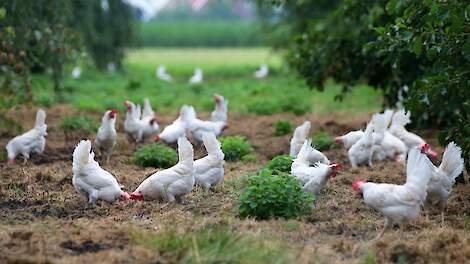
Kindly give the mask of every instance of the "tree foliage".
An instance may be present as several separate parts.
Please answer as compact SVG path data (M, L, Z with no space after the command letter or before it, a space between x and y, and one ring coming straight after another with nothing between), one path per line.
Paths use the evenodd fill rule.
M325 81L331 78L343 85L342 93L337 96L339 100L356 84L365 82L381 90L385 98L385 104L392 106L398 103L411 111L414 125L440 128L443 132L439 136L441 144L453 140L463 148L469 170L470 134L469 116L470 106L469 72L470 68L470 1L396 0L342 0L332 12L320 20L312 19L310 24L303 22L306 18L291 18L307 26L293 34L290 40L288 60L291 66L297 70L306 80L309 86L323 91ZM284 1L287 10L297 3ZM311 0L307 2L314 6L316 1Z

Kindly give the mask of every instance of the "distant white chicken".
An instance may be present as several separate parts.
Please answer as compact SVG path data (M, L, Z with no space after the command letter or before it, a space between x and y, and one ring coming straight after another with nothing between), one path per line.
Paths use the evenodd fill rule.
M370 166L372 166L372 162L375 149L373 134L373 122L370 122L367 126L363 136L348 150L348 157L350 161L353 168L355 168L359 165L366 163Z
M338 144L342 145L348 150L358 141L361 139L364 134L364 131L360 130L355 130L357 131L351 131L344 135L335 138L335 143Z
M156 70L156 77L161 80L169 82L173 81L172 75L171 77L166 71L166 69L164 65L159 65L157 69Z
M188 110L187 129L192 135L193 139L197 141L198 143L202 143L202 137L204 133L213 133L217 137L222 134L224 130L228 128L228 124L224 121L207 121L201 120L197 118L196 113L193 107L189 106Z
M317 162L314 167L310 167L309 157L310 157L312 151L314 150L311 145L311 140L305 140L305 141L300 151L297 156L294 160L291 166L291 174L300 180L304 186L302 190L318 195L326 183L329 176L334 177L341 168L341 165L337 164L333 164L329 165Z
M215 108L213 112L211 114L211 121L218 122L216 121L227 122L228 118L228 105L229 101L225 99L222 95L216 94L214 94Z
M81 70L80 67L76 66L77 67L74 67L71 73L71 75L73 79L77 79L80 78L81 74Z
M269 69L267 65L265 64L261 64L259 69L256 71L254 73L255 78L260 79L267 77L269 73Z
M213 133L204 133L202 138L207 151L208 155L194 162L196 183L201 186L206 190L213 187L219 183L223 179L224 173L224 153L222 152L220 143L216 137Z
M194 75L190 78L189 83L192 84L198 84L202 83L203 79L203 73L202 69L198 68L196 68L194 72Z
M101 126L99 128L96 136L95 143L99 150L100 150L100 154L105 162L109 163L110 158L117 141L117 135L115 127L117 113L116 109L106 111L102 118Z
M444 218L444 212L456 178L462 173L464 166L464 161L461 156L462 152L461 148L457 146L454 142L448 144L444 153L442 161L439 167L433 167L434 170L430 180L427 186L427 198L425 204L427 208L434 206L438 207L441 211L442 222Z
M47 131L47 125L45 124L46 114L44 110L38 109L36 116L35 127L27 132L21 135L17 136L10 140L6 146L8 161L9 165L15 163L15 159L19 154L23 155L24 163L26 163L29 158L31 153L35 153L40 154L44 151L46 142Z
M410 117L410 112L405 112L405 110L399 110L393 115L392 122L389 132L395 136L402 140L408 149L408 151L413 148L421 148L423 144L427 144L422 138L417 135L406 130L405 126L411 122ZM438 154L429 148L426 153L428 155L433 158L437 157Z
M127 109L126 115L124 123L124 131L128 138L130 142L140 142L142 141L143 133L143 128L142 128L140 120L141 114L140 106L136 105L133 103L129 101L125 101L124 105L128 108Z
M154 111L152 109L149 101L146 97L144 100L144 108L142 112L140 105L136 105L132 102L128 101L124 102L127 108L126 116L124 124L124 130L130 141L141 142L152 136L157 134L159 130L159 126L156 120Z
M194 170L194 162L193 158L194 156L193 147L189 141L184 137L178 138L178 148L179 162L173 167L163 170L157 172L145 179L131 195L131 199L136 200L162 200L171 203L176 202L181 202L183 197L191 192L194 186L195 181Z
M352 184L352 188L357 192L363 196L364 202L367 205L382 213L385 218L385 223L383 231L379 235L380 238L388 228L405 220L416 219L419 215L421 206L426 199L426 187L433 172L432 164L428 158L421 153L419 149L412 149L408 156L406 173L407 175L406 184L400 185L381 183L376 183L366 182L362 180L357 180Z
M162 141L168 144L175 143L180 137L185 136L187 128L188 119L190 108L189 106L185 105L183 105L180 110L180 114L178 118L169 125L165 127L161 133L155 137L155 141Z
M155 113L152 108L150 102L148 98L145 98L144 101L143 109L140 122L142 127L142 139L145 140L155 135L159 132L159 126L156 119L155 114Z
M87 198L89 203L96 203L98 199L111 203L112 203L118 200L123 201L127 201L130 197L128 193L121 190L121 188L114 176L100 167L98 163L94 159L94 154L91 148L91 142L88 140L82 140L76 147L73 153L73 174L72 183L76 190Z

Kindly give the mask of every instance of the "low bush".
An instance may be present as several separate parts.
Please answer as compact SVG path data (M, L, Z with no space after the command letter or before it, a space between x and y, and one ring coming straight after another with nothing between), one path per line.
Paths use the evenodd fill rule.
M225 160L230 161L237 161L241 160L243 161L247 159L251 159L254 153L253 149L251 145L244 137L238 136L227 136L220 138L222 151L225 155Z
M248 112L253 113L259 115L271 115L275 113L281 112L282 110L281 108L275 100L270 100L266 99L262 98L264 99L257 99L250 103L247 107Z
M317 150L322 151L328 150L332 147L333 143L333 139L325 132L319 132L313 136L312 140L313 144Z
M253 176L249 177L247 185L240 197L238 208L238 212L241 217L253 217L259 220L263 220L273 218L284 218L286 219L300 217L312 209L314 198L312 194L303 191L301 183L293 176L286 174L275 175L272 170L264 169Z
M290 122L286 120L279 120L274 124L275 130L275 135L277 136L281 136L289 133L292 132L292 126Z
M132 162L138 165L145 167L168 168L174 165L178 162L178 156L175 150L169 147L159 143L151 143L153 144L146 145L137 150L134 154L132 158Z
M281 172L284 173L290 173L293 160L292 156L286 155L280 155L275 157L267 163L266 168L271 170L275 173Z

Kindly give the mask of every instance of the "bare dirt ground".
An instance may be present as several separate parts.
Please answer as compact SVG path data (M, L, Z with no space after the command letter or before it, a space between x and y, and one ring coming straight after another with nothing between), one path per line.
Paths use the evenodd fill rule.
M279 154L288 153L290 135L275 137L272 124L279 119L289 119L295 126L307 119L313 122L312 133L322 130L332 135L338 135L364 126L370 115L351 116L339 113L320 116L313 114L300 117L284 114L270 116L240 115L231 115L229 134L246 136L254 146L260 160L255 163L226 163L226 179L214 192L206 194L198 190L188 196L186 204L163 208L160 203L135 201L110 205L103 203L93 206L87 206L85 199L77 194L72 186L71 155L75 142L65 142L63 134L58 127L60 117L66 114L79 114L62 105L47 110L48 138L46 149L43 155L34 157L25 165L8 166L3 162L0 167L0 262L7 263L173 263L181 261L182 256L152 249L139 242L139 234L153 234L157 236L170 229L180 234L193 232L209 225L228 225L233 233L257 238L280 250L287 250L291 260L300 263L364 263L374 259L381 263L464 263L470 261L470 189L467 184L456 186L448 204L445 222L441 225L439 212L432 212L427 221L424 216L397 229L389 231L380 239L373 240L384 223L380 214L365 206L360 198L351 190L351 183L358 176L377 182L400 183L405 182L405 170L403 166L390 162L375 162L373 169L364 167L354 170L350 169L345 149L335 149L325 152L331 161L344 163L345 167L341 174L329 181L314 210L308 215L298 220L281 220L259 221L238 218L235 210L239 192L233 180L261 167L265 161ZM124 135L120 133L119 144L110 164L105 166L130 192L154 169L139 167L129 163L129 159L135 147L126 142ZM21 119L25 129L31 127L34 120L34 110L24 110L13 113ZM419 131L434 146L438 146L431 131ZM174 119L174 114L157 119L164 126ZM0 146L4 147L11 135L4 134L0 139ZM204 155L203 147L197 147L196 157ZM118 130L122 131L122 117L121 113ZM93 114L97 121L101 119L100 114Z

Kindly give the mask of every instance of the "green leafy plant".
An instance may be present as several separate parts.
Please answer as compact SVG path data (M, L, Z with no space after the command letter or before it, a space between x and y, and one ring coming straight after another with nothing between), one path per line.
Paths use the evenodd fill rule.
M175 150L169 147L159 143L151 143L153 144L146 145L139 149L135 152L132 158L132 162L138 165L145 167L168 168L174 165L178 162L178 156Z
M315 134L312 139L312 142L316 149L320 151L328 150L332 147L333 143L333 139L330 137L328 133L324 132L319 132Z
M312 194L303 191L301 183L293 176L286 174L274 174L272 170L267 169L263 169L253 176L249 177L247 185L240 197L238 208L238 212L241 217L253 217L259 220L263 220L273 218L287 218L285 219L300 217L312 209L314 198Z
M274 124L275 128L275 135L277 136L281 136L289 133L292 132L292 126L290 122L286 120L279 120Z
M244 160L248 158L246 157L254 153L253 149L251 145L244 137L238 136L226 136L226 137L220 137L222 151L224 152L225 156L225 160L230 161L235 161Z
M290 173L293 160L292 156L286 155L280 155L275 157L267 163L266 168L272 170L274 174L275 173L281 172L286 173Z

